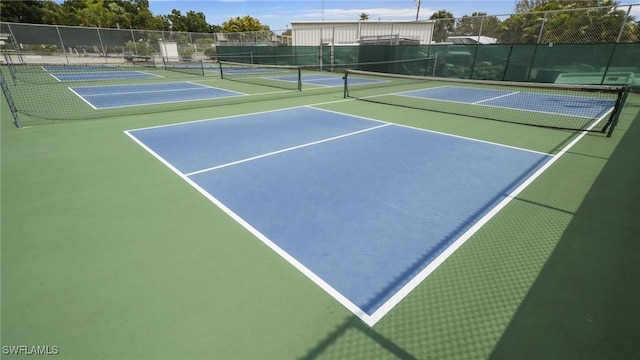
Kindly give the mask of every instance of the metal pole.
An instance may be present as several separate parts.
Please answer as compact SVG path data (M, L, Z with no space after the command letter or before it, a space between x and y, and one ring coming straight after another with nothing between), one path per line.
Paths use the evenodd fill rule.
M528 71L526 80L524 81L530 81L531 74L533 69L533 67L537 53L538 47L540 46L540 42L542 38L542 35L544 30L544 26L546 21L547 15L548 12L545 12L538 38L536 43Z
M166 44L165 33L164 31L161 31L162 36L162 40L163 52L161 48L161 53L163 53L163 62L166 70L166 64L169 60Z
M132 64L136 65L135 64L135 56L138 56L138 52L137 48L136 41L134 33L132 29L130 29L133 46L134 54L132 54Z
M99 28L96 28L98 35L99 40L103 53L105 56L105 63L108 63L107 54L104 47L102 39L100 33Z
M506 77L509 66L511 56L513 49L513 44L510 45L509 53L506 60L505 67L503 72L502 81L507 80Z
M58 25L56 28L59 38L62 49L66 59L68 65L70 65L69 58L68 58L64 43L61 36Z
M322 71L324 70L323 65L323 27L321 27L320 30L319 52L319 70Z
M335 27L332 27L332 38L330 50L330 71L333 72L334 70L335 61L334 57L335 53L335 48L334 48L336 40L335 37Z
M607 73L609 72L609 68L614 57L615 51L617 50L617 46L619 42L626 24L626 21L630 14L631 8L631 6L629 6L627 13L623 21L623 23L618 35L616 41L613 45L605 70L601 79L600 84L604 84L606 79Z
M627 12L625 17L623 21L618 35L616 41L616 43L619 43L625 27L626 25L627 19L629 19L630 15L631 9L633 5L630 5Z
M475 69L475 65L477 61L478 49L480 45L480 41L482 30L483 25L484 17L482 17L478 36L477 41L477 43L475 48L473 61L471 65L470 74L470 78L473 78L473 74Z
M21 51L20 47L11 27L8 23L7 26L11 35L11 39L13 44L13 46L16 51L18 58L18 60L20 64L24 64L24 60L22 57Z
M546 21L547 15L548 12L546 12L545 11L543 20L541 26L541 27L538 38L537 43L538 44L540 44L542 37Z

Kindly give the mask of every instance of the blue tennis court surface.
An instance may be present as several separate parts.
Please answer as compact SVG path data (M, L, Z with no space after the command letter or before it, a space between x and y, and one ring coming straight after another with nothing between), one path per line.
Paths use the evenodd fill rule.
M48 65L46 66L42 66L42 69L48 72L75 71L116 71L120 69L116 66L104 65Z
M129 79L138 79L159 78L161 76L139 71L97 71L77 72L68 71L64 72L50 73L57 80L61 82L84 81L120 80Z
M615 100L608 99L596 100L598 99L577 96L546 94L541 93L508 91L452 86L442 86L398 93L395 95L431 100L445 101L486 106L546 113L551 112L555 114L589 118L600 118L612 110L615 105Z
M343 75L321 74L302 74L301 79L303 84L328 87L337 87L344 86L344 82ZM355 77L350 77L349 80L350 85L356 85L373 83L386 82L382 80L361 78ZM284 75L282 76L271 76L266 78L279 81L296 82L298 79L296 75Z
M182 82L175 82L98 86L71 87L70 90L95 109L102 109L131 106L157 104L187 101L206 100L245 95L240 93L207 86L191 82L184 81Z
M269 112L128 131L128 135L150 152L369 325L373 325L443 261L503 204L510 199L510 195L552 159L551 155L458 137L307 107L301 107Z
M225 68L223 73L230 75L242 75L267 74L282 73L286 73L291 72L283 69L271 68Z

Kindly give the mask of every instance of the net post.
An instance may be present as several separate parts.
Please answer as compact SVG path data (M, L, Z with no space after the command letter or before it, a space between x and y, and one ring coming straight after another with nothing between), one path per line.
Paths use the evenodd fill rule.
M344 98L348 98L348 86L347 88L348 80L348 71L346 68L344 71L343 81L344 79L343 96Z
M625 103L628 95L630 91L630 87L624 87L620 92L614 108L610 125L606 136L611 137L616 126L618 122L620 114Z
M302 76L301 72L301 68L302 67L298 66L297 71L298 80L297 89L298 91L302 91L302 80L301 76Z
M224 79L223 72L222 62L220 61L218 61L219 66L220 78L223 79Z
M14 122L13 120L14 125L18 128L22 128L22 125L19 119L15 103L12 96L4 77L2 70L0 70L0 88L2 89L3 93L11 111Z

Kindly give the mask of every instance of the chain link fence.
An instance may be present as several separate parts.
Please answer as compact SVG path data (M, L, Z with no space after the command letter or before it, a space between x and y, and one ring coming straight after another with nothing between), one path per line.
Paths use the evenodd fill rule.
M13 23L0 23L0 36L3 40L2 50L11 54L14 63L54 63L71 64L94 63L123 63L139 61L151 62L162 61L194 60L215 57L216 33L197 33L162 31L111 29Z
M557 10L540 12L530 12L505 15L469 16L452 19L436 19L434 27L433 43L455 42L463 38L472 43L484 39L497 44L594 44L617 43L636 43L640 41L640 4L623 6Z
M295 31L297 23L293 22L293 30L237 33L201 33L95 28L9 23L0 23L1 48L5 54L4 60L19 64L92 64L99 63L120 64L141 63L152 66L169 62L197 62L221 60L261 64L300 65L326 70L339 69L354 63L429 58L437 59L429 73L436 76L496 80L604 84L629 84L638 90L640 84L640 4L622 6L559 10L498 15L466 16L457 18L410 22L395 26L387 22L365 21L367 30L326 23L314 33L307 23L304 33ZM305 36L304 46L294 37Z

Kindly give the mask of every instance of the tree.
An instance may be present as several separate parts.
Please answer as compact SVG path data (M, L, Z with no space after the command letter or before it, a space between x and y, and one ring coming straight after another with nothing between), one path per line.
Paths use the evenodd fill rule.
M187 30L185 31L194 32L198 32L203 33L210 32L211 27L206 21L205 15L201 12L188 11L185 17L185 23Z
M170 30L175 31L186 31L186 28L185 19L180 10L174 9L172 9L171 13L165 16L165 17L170 24Z
M88 0L85 7L77 12L76 15L79 21L79 25L89 27L110 27L113 20L113 15L105 8L103 0Z
M492 37L496 36L500 28L500 22L498 18L494 16L487 16L487 14L483 12L473 12L471 16L464 15L462 18L458 18L456 22L455 33L456 35L467 36L475 36L482 35Z
M171 13L165 17L171 25L171 31L194 32L210 32L212 28L206 21L205 15L201 12L189 11L183 16L179 10L173 9Z
M242 18L238 16L230 19L222 24L221 31L226 33L241 32L268 31L270 30L267 25L263 25L256 19L247 15Z
M121 27L128 28L132 26L132 16L134 13L124 5L130 1L118 0L66 0L60 4L50 0L43 1L43 23L55 25L63 25L112 28L113 27Z
M85 7L77 11L75 14L78 20L78 24L82 26L93 27L103 27L108 28L115 27L119 28L121 27L129 28L131 24L131 20L130 15L124 7L116 2L110 1L106 3L104 0L85 0Z
M360 22L361 21L365 21L369 20L369 15L366 13L361 13L359 17Z
M432 20L436 20L433 32L433 40L436 42L443 42L452 34L454 30L455 20L452 13L445 10L439 10L439 11L431 15L429 19Z
M516 4L515 8L515 12L518 13L522 13L534 11L537 7L542 6L543 6L551 1L549 0L519 0Z
M69 5L59 4L51 0L46 0L43 4L43 23L46 24L73 25L77 25L75 22L75 17L72 18L72 16L75 12Z
M516 10L521 11L511 16L503 22L497 37L501 43L603 43L616 42L626 15L624 10L615 8L619 3L609 0L561 1L539 0L520 0L516 5ZM625 39L639 40L634 30L634 21L627 21L622 33Z
M4 1L0 3L0 21L7 22L30 23L41 24L43 23L44 7L44 3L41 1Z

